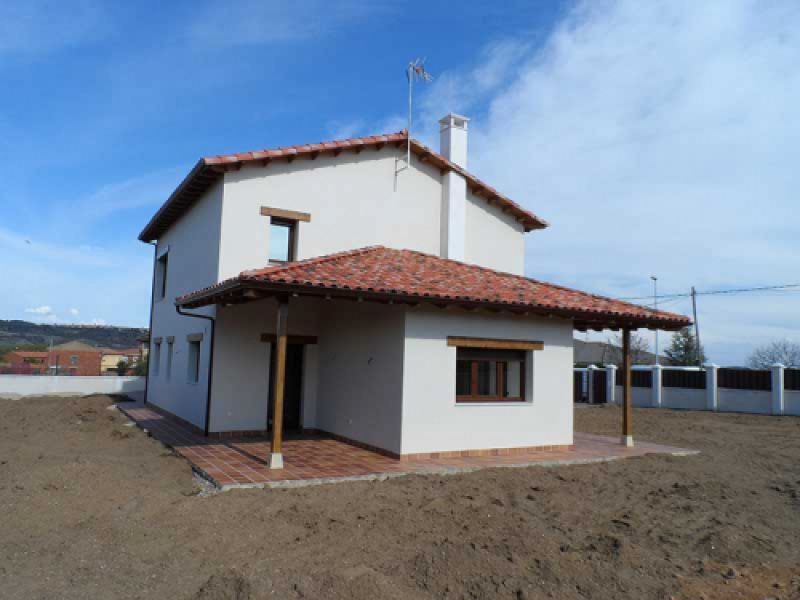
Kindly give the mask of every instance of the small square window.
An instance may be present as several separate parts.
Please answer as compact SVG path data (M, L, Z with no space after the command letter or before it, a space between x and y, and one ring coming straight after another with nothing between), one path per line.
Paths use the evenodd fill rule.
M72 365L74 366L78 364L79 357L74 355L72 356L70 356L70 365Z
M295 221L276 218L271 219L269 234L269 262L279 264L295 260L295 251L296 223Z

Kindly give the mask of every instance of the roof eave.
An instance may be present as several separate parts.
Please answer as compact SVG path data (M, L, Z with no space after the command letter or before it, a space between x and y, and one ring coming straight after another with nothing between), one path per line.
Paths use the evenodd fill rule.
M643 328L666 331L677 331L691 324L689 319L675 319L651 318L629 315L554 307L540 306L522 303L506 303L475 300L466 298L446 298L438 296L405 294L364 289L308 285L300 283L270 282L237 277L215 287L178 298L174 303L183 308L198 308L214 304L236 304L259 300L282 294L363 300L386 303L415 304L425 303L441 307L454 306L471 310L482 309L568 319L572 320L576 329L583 330L592 329L599 330L606 329L617 330L626 328L635 329Z

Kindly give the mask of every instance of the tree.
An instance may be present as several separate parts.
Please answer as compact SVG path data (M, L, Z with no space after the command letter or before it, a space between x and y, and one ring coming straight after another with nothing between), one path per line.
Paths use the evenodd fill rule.
M133 375L138 376L146 376L148 371L148 356L146 356L137 362L133 369Z
M706 363L706 357L702 346L698 347L696 339L692 331L688 326L673 334L670 346L664 351L671 365L680 366L687 366L700 365Z
M117 364L116 368L119 376L123 376L127 373L128 367L127 361L120 359Z
M781 364L787 367L796 368L800 368L800 344L792 342L788 340L777 340L758 347L750 354L747 363L749 367L759 369L767 369L776 364Z
M631 333L630 342L631 361L633 365L650 364L653 362L653 356L650 351L649 343L645 337L635 333ZM622 368L622 334L617 334L613 339L609 339L607 347L609 356L608 362Z

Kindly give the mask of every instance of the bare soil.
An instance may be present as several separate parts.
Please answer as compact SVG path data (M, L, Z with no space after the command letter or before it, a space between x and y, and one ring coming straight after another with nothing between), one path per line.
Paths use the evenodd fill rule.
M205 495L187 463L134 427L113 407L114 397L99 396L81 399L43 398L0 402L0 598L141 598L210 599L303 598L358 599L496 598L513 599L696 598L800 598L800 419L644 409L633 412L636 434L643 439L702 450L693 457L647 457L602 464L553 468L495 469L453 476L412 476L381 482L360 482L281 490L247 490ZM576 409L577 430L617 435L620 418L618 408Z

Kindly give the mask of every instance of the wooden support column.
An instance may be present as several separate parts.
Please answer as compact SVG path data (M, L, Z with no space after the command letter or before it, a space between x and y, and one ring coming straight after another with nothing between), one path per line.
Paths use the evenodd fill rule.
M633 446L632 405L632 371L631 348L631 331L628 329L624 329L622 335L623 349L622 347L623 361L623 409L622 444L629 447Z
M276 331L276 340L274 345L275 357L274 363L275 372L273 378L273 399L271 445L269 464L270 468L277 469L283 468L283 460L281 447L282 443L283 423L283 414L285 379L288 326L288 318L289 300L288 296L278 296Z

